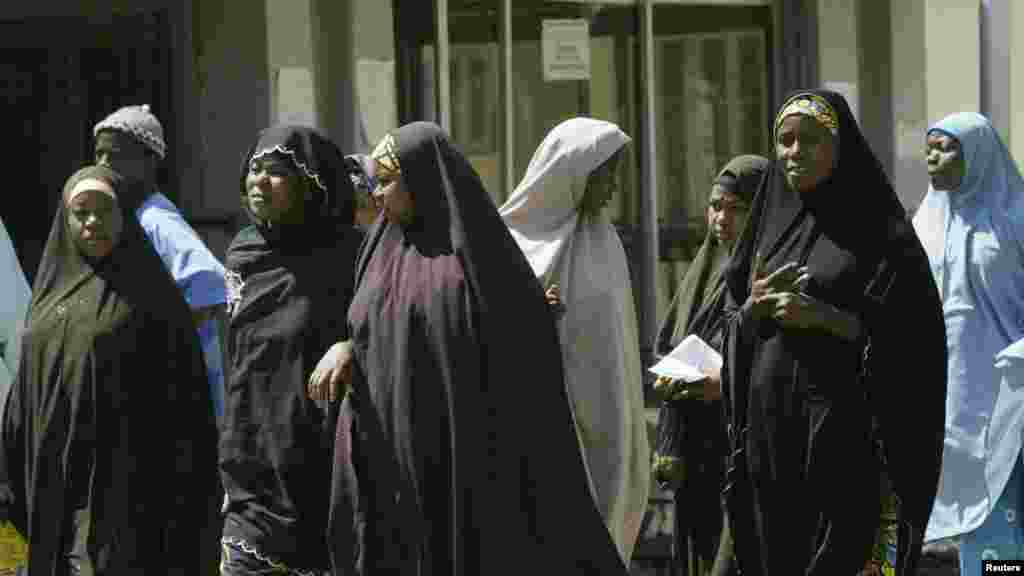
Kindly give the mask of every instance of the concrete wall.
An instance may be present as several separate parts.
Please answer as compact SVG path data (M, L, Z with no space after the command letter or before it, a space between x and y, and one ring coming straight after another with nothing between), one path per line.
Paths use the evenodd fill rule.
M268 77L270 81L269 124L284 123L296 123L323 128L322 112L316 98L317 82L315 71L315 62L313 32L313 4L311 0L266 0L267 44Z
M372 2L355 2L354 11L355 32L356 88L360 112L364 126L368 148L372 148L387 131L397 127L397 101L395 75L395 46L393 0L377 0Z
M1009 129L1003 135L1009 138L1008 145L1019 166L1024 167L1024 120L1024 109L1017 103L1024 102L1024 65L1019 61L1014 65L1008 65L1005 74L1010 78L1009 87L1009 93L1004 100L1005 104L1011 111L1009 123ZM1006 42L1009 46L1010 53L1024 60L1024 36L1020 32L1024 27L1024 6L1019 1L1001 0L1010 11L1007 19L1008 27L1011 32L1007 34Z
M914 210L929 187L923 155L925 135L928 126L950 113L962 110L978 110L980 105L980 59L979 0L895 0L891 2L892 50L892 80L893 124L895 148L892 181L905 206Z
M817 11L818 35L818 77L822 86L839 92L844 95L856 117L860 120L859 73L859 37L857 27L857 4L848 0L818 0Z
M355 8L364 2L353 0L314 0L315 18L313 32L319 102L323 111L325 128L328 134L346 154L366 148L358 117L358 104L355 77L355 30L365 24L355 21ZM375 26L373 30L381 32L392 28Z
M392 0L376 0L371 2L359 1L354 2L353 10L354 20L359 25L353 25L357 58L381 60L393 60L395 46L393 5Z
M988 116L1004 140L1020 166L1024 167L1024 111L1014 104L1024 99L1024 75L1019 62L1014 66L1014 55L1024 55L1024 38L1013 32L1021 30L1024 25L1024 8L1018 0L983 0L983 34L982 42L983 67L982 84L982 112Z
M961 111L980 111L980 68L981 56L980 33L980 0L927 0L925 15L925 67L927 82L927 112L930 124L949 114Z
M915 207L927 186L927 179L922 158L924 135L928 122L926 107L926 78L924 32L925 20L925 0L896 0L891 3L891 15L893 42L892 57L894 156L894 164L891 178L897 193L906 207Z
M202 174L201 201L192 214L212 218L217 217L238 216L240 212L239 172L242 155L252 143L258 131L269 124L270 94L266 16L261 10L254 10L252 0L203 0L193 2L196 15L193 34L196 39L197 92L199 96L199 114L194 118L201 138L196 144L201 152L198 167ZM217 255L222 255L229 239L220 225L197 226ZM182 191L182 196L196 193L192 191Z
M892 75L893 49L893 32L891 18L891 2L900 0L867 0L856 3L859 64L858 68L859 120L862 132L889 176L893 175L895 156Z

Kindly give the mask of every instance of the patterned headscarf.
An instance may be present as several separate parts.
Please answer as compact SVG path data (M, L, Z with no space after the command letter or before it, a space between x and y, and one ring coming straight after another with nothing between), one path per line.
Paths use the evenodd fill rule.
M401 165L399 160L397 143L391 133L385 135L371 154L371 158L375 161L376 165L375 176L378 181L382 179L388 180L398 177L401 173Z
M838 135L839 121L836 111L826 99L819 95L811 93L799 93L788 100L777 115L775 123L775 131L776 135L785 118L792 115L803 115L813 117L834 136Z

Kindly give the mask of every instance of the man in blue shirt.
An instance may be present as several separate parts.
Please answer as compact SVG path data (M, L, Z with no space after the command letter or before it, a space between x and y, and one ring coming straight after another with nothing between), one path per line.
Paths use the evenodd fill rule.
M219 421L223 413L224 379L223 362L215 313L227 300L224 268L173 204L157 188L157 168L166 155L162 126L146 105L122 107L96 125L93 130L95 141L95 162L115 169L127 178L140 180L148 194L136 214L147 236L182 292L193 313L193 319L199 334L207 367L215 413Z
M157 171L159 164L166 156L166 147L161 124L146 105L122 107L97 124L93 129L95 162L118 171L126 178L141 182L145 197L136 214L147 236L188 303L200 340L207 369L214 412L219 423L223 417L224 395L224 371L216 313L227 301L227 292L224 268L173 204L157 187ZM219 560L219 523L215 518L218 510L211 509L210 533L197 535L204 549L200 569L208 573Z

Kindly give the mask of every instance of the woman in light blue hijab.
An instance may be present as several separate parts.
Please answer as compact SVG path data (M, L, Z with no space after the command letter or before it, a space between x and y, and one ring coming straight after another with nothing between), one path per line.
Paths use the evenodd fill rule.
M980 575L982 559L1024 559L1023 511L1024 469L1021 463L1022 433L1024 429L1024 178L990 121L976 113L957 113L943 119L927 131L927 161L932 184L912 222L927 253L943 302L949 354L945 441L940 486L924 540L958 539L960 546L961 575Z
M20 345L21 332L31 299L32 292L23 272L10 237L2 221L0 221L0 415L2 415L3 399L9 389L17 368Z

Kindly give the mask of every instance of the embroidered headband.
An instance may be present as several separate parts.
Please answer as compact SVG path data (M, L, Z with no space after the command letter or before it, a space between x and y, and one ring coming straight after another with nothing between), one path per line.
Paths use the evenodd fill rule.
M86 191L98 191L116 200L116 195L113 188L109 183L97 178L85 178L77 183L69 192L65 201L70 202L77 196Z
M394 179L401 174L401 167L397 151L397 144L394 139L393 135L389 133L384 136L372 153L371 158L376 162L376 168L374 176L377 181Z
M834 136L838 133L838 116L832 106L822 96L808 93L798 95L791 99L782 109L777 116L775 124L775 132L777 133L784 119L792 115L803 115L813 117Z

